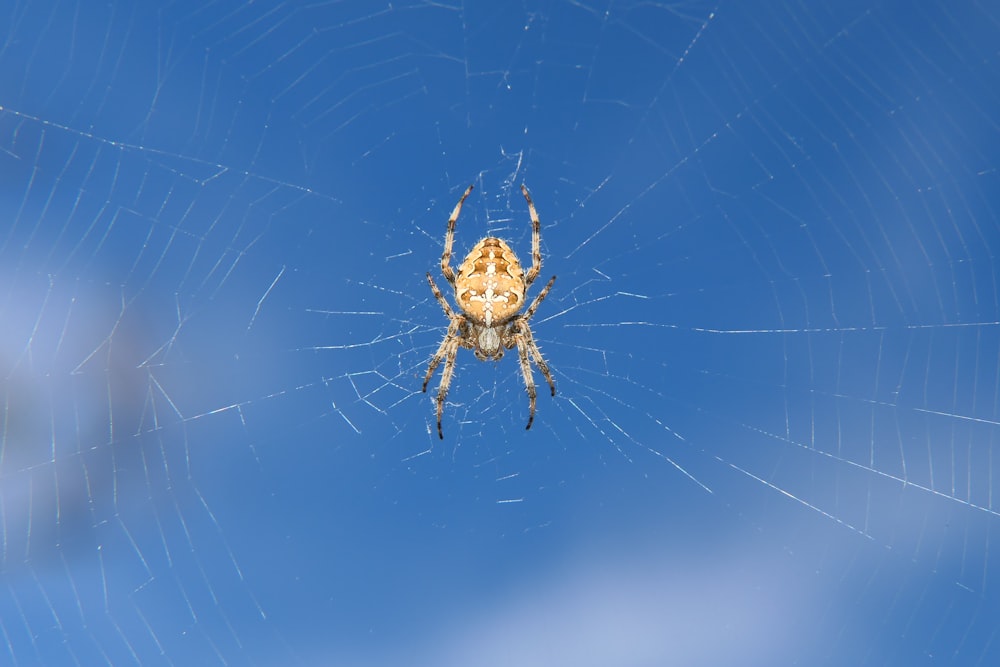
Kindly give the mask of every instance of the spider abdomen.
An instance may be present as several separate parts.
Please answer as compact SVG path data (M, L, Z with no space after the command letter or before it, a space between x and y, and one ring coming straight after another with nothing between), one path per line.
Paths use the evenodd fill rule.
M486 237L476 244L459 267L455 282L456 300L463 312L475 323L487 327L495 327L513 318L523 307L525 288L524 271L518 259L506 242L495 237Z

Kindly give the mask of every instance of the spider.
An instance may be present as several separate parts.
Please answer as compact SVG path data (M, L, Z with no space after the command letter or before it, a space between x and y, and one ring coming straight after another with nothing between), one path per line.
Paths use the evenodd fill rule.
M475 186L470 185L457 203L448 221L441 263L441 273L454 289L459 312L455 312L441 293L428 271L427 279L433 293L449 320L447 332L430 362L421 390L426 393L428 383L440 362L445 361L436 398L437 431L443 440L442 419L444 404L453 375L457 352L460 347L472 350L479 361L502 359L506 349L517 348L521 369L529 400L529 415L526 429L531 429L536 407L536 390L530 364L532 360L545 377L554 397L555 387L550 371L533 338L528 322L556 280L554 275L522 314L526 291L537 277L541 267L540 222L528 190L522 184L521 191L527 201L532 225L532 266L526 273L514 252L504 240L494 237L485 237L475 245L455 272L450 265L455 226L464 202Z

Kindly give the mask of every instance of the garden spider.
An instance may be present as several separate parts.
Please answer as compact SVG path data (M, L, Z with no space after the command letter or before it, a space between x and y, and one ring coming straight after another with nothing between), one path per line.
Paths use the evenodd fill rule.
M446 335L429 363L422 390L426 392L428 383L439 364L445 362L436 399L437 428L439 436L443 440L441 423L445 399L452 379L457 352L460 347L472 350L480 361L501 359L506 349L517 348L521 370L529 400L529 416L526 429L531 427L536 409L536 390L530 364L532 360L545 377L554 397L555 387L550 371L533 338L528 322L556 280L554 275L524 312L520 312L524 305L526 291L538 275L541 267L540 222L528 190L522 184L521 191L527 201L532 225L532 266L526 273L507 242L495 237L485 237L476 244L458 268L457 277L450 265L455 225L464 202L474 187L470 184L449 217L441 263L442 274L455 290L454 296L460 312L456 313L439 290L429 271L427 278L433 293L448 317L449 323Z

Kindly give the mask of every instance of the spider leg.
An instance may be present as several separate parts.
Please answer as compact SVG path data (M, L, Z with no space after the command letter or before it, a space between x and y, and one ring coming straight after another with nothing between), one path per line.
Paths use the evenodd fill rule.
M437 429L439 434L439 438L443 439L442 420L444 404L452 378L458 350L460 346L460 330L464 322L463 318L457 316L452 318L445 336L431 360L423 383L422 391L426 392L428 384L434 372L441 362L445 362L436 398Z
M455 319L456 316L450 305L438 288L431 275L428 271L426 277L434 295L443 308L447 316L451 319Z
M525 343L528 352L531 358L542 373L550 387L551 395L555 396L556 392L555 385L550 370L539 349L535 341L526 317L519 318L518 326Z
M459 334L459 330L465 322L464 318L455 314L450 305L438 288L430 273L428 271L427 279L435 297L441 305L449 319L449 326L445 336L431 360L423 384L422 391L426 392L427 385L434 372L444 357L449 342Z
M530 319L534 314L539 305L547 295L554 283L556 276L553 276L546 285L535 298L523 315L524 320Z
M540 271L542 262L540 247L540 221L536 210L527 188L522 183L521 191L527 202L532 225L532 266L527 272L525 278L525 287L529 287L537 277Z
M455 313L434 282L429 272L427 278L435 297L441 305L449 319L449 325L446 333L437 350L431 359L423 382L422 391L426 392L428 384L438 366L444 361L445 363L436 399L437 426L439 438L443 439L443 434L441 421L445 399L452 379L458 349L462 343L462 336L467 323L464 317Z
M529 400L529 416L526 429L530 429L534 419L536 407L536 387L533 378L529 360L527 345L527 340L523 333L526 328L519 326L522 322L518 321L517 330L513 334L513 338L516 345L519 357L520 365Z
M461 317L454 317L450 322L447 332L439 347L431 359L422 387L422 391L426 392L428 384L434 372L443 359L445 359L449 351L453 358L456 350L457 352L457 342L454 350L449 350L449 346L452 342L458 338L460 329L464 321Z
M457 353L460 344L457 336L449 336L443 341L442 346L445 350L445 363L436 399L436 409L437 427L439 438L443 440L442 420L444 404L453 375Z
M454 286L455 282L455 275L453 270L450 266L450 260L452 252L455 225L460 213L463 203L475 186L471 184L464 193L454 208L447 224L447 230L441 262L441 266L442 274L449 283Z

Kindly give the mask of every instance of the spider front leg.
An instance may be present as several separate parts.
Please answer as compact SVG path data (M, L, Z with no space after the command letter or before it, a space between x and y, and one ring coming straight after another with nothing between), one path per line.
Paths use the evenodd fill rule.
M526 430L530 429L534 419L536 408L536 399L537 393L530 365L528 347L528 342L523 332L526 328L521 328L518 323L512 337L517 349L522 374L529 400L529 418L526 426Z
M445 362L436 400L437 427L440 439L443 439L442 420L444 404L453 374L458 348L460 347L462 331L466 321L462 316L456 315L434 282L429 272L427 278L433 293L449 318L449 325L445 336L431 360L422 387L422 391L426 392L428 384L434 372L441 362Z
M432 357L428 367L422 387L422 392L426 392L430 380L434 372L440 364L446 357L449 350L449 345L451 341L459 336L458 332L461 326L461 320L455 317L449 324L447 332L438 349ZM456 354L453 350L452 355Z
M526 349L531 358L542 373L550 387L552 397L554 397L556 393L554 381L547 363L542 356L537 344L534 340L532 332L526 318L520 321L520 330L523 337Z
M439 438L443 440L442 420L445 401L453 375L459 344L459 340L457 336L447 336L441 345L444 350L445 363L436 399L436 413L437 427Z
M547 295L554 283L556 276L553 276L532 302L526 311L520 318L520 329L523 333L529 354L545 377L550 387L552 397L556 392L554 382L547 364L542 356L538 347L535 342L528 322L535 312L539 305Z
M437 427L439 438L443 439L442 421L444 404L452 378L457 355L457 351L460 346L460 331L464 320L460 317L456 317L451 320L446 334L430 362L421 391L426 392L428 384L435 370L441 362L445 362L436 398L436 407Z

